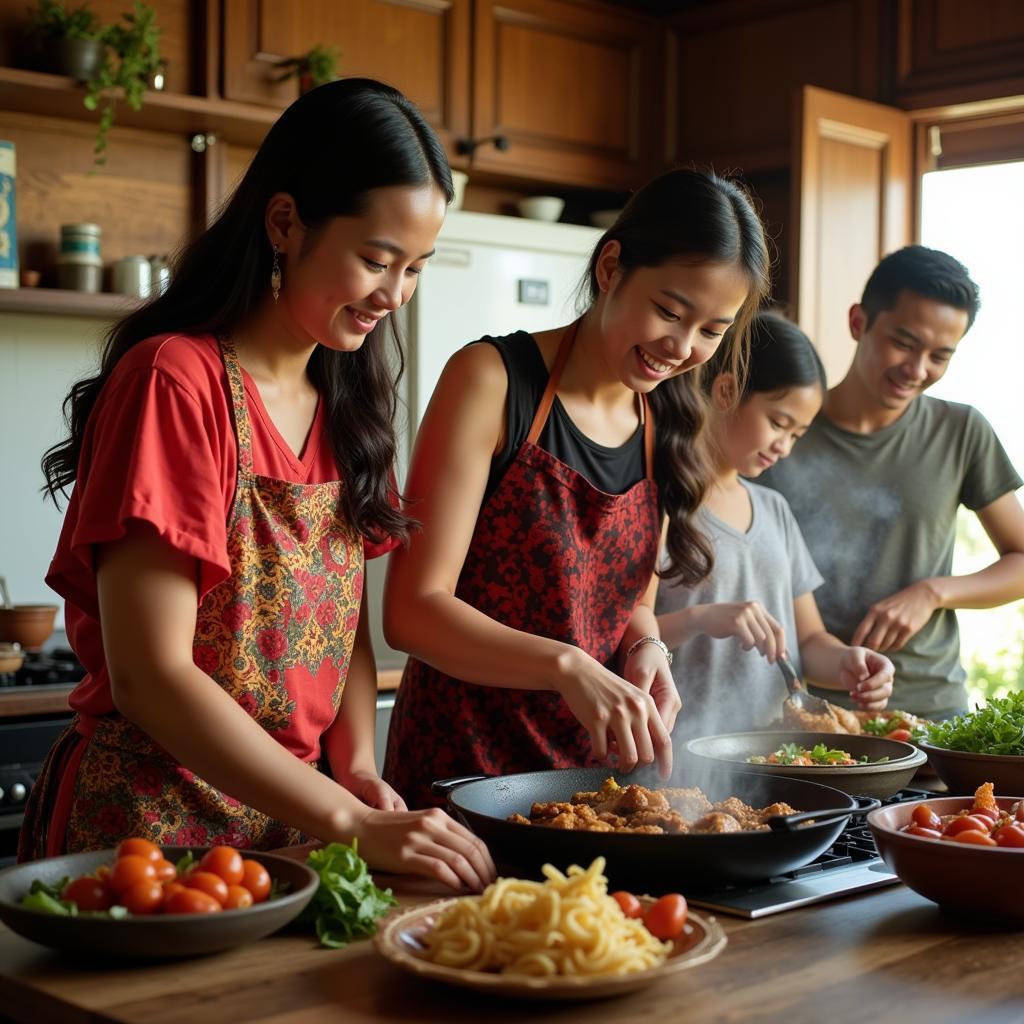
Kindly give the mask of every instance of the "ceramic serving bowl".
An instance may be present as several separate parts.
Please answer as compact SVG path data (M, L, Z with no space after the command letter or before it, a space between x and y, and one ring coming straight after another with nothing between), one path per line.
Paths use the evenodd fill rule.
M11 673L15 672L22 667L25 655L19 643L0 642L0 673Z
M130 958L179 958L216 952L265 937L292 921L310 902L320 881L315 871L297 860L262 852L244 851L245 857L261 862L283 891L282 895L247 908L211 914L146 915L119 919L96 915L60 916L21 906L21 899L29 892L33 879L54 885L63 878L89 874L114 860L115 850L71 854L24 863L0 871L0 920L19 935L43 945L91 957ZM165 857L175 863L189 851L198 862L207 848L163 847Z
M20 604L0 608L0 642L17 643L26 651L35 652L40 650L53 631L55 618L59 607L55 605L42 605Z
M732 733L703 737L689 741L686 747L693 758L719 768L727 765L744 771L814 781L833 787L851 795L885 798L904 788L927 759L925 754L910 743L862 735L847 735L784 730ZM871 763L852 765L807 766L747 763L749 756L769 755L785 743L811 749L818 743L847 751L855 760L865 755Z
M525 198L518 201L517 208L521 216L530 219L551 222L557 222L565 206L563 198L552 196L535 196Z
M880 853L888 866L910 889L945 908L974 915L990 916L1024 923L1024 849L979 846L910 835L899 830L910 823L914 809L924 803L940 816L970 809L974 795L938 798L883 806L869 813L866 819ZM1008 811L1020 797L997 797L997 804Z
M1024 792L1024 756L984 754L953 750L936 746L926 741L920 741L920 747L926 753L936 773L953 794L971 794L984 782L992 782L997 792Z

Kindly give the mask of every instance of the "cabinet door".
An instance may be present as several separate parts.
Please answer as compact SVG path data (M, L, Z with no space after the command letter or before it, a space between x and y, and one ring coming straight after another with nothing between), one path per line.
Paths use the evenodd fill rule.
M653 142L663 98L658 92L662 32L655 21L632 11L619 12L605 6L554 0L474 0L473 134L476 139L498 133L507 137L510 147L503 152L486 145L476 151L472 167L540 181L622 189L641 183L653 169Z
M847 327L847 308L860 297L864 284L881 257L911 242L912 232L913 175L910 116L903 111L805 85L800 95L794 151L794 222L792 234L796 247L792 279L797 320L819 349L831 387L845 375L854 351Z
M295 79L276 84L275 61L304 53L315 45L336 46L340 52L338 71L340 75L373 77L394 85L415 102L446 143L466 134L469 121L468 101L470 0L302 0L285 4L262 0L224 0L224 56L222 88L226 99L284 107L298 95Z

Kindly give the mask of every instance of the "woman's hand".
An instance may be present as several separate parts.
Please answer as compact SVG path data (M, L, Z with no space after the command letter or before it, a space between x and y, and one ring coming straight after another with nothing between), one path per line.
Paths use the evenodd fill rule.
M438 880L452 889L479 892L495 878L495 867L487 848L482 841L438 808L415 811L393 811L369 810L359 823L356 835L359 852L373 869L387 872L419 875Z
M556 687L574 715L588 732L595 756L606 761L609 753L609 740L613 741L618 754L617 763L621 771L630 772L638 763L647 764L656 760L663 778L670 777L672 766L672 750L671 739L654 698L648 691L623 679L577 648L570 646L560 660L561 671Z
M719 603L699 606L700 612L697 622L698 630L713 638L720 639L735 637L744 650L755 649L771 663L775 663L777 655L786 651L786 640L784 628L759 602Z
M397 792L374 772L368 771L352 771L338 781L356 797L371 808L387 811L407 811L407 805Z
M880 711L885 708L891 695L894 675L894 666L888 658L865 647L852 646L846 648L840 657L839 668L839 680L849 692L852 699L859 708L866 711Z
M636 649L626 661L623 670L623 676L630 683L651 695L666 730L671 733L682 704L666 655L658 645L653 643L645 643Z

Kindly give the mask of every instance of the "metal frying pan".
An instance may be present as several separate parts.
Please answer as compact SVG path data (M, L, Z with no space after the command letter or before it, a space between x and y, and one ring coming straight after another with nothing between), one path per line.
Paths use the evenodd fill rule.
M699 786L713 803L734 795L757 808L784 801L799 811L835 812L788 828L784 818L771 831L712 834L651 835L576 831L512 823L506 819L515 812L528 816L533 802L568 801L578 791L596 791L611 773L606 767L541 771L493 778L456 779L435 783L434 793L447 796L450 811L486 843L501 871L537 874L544 863L551 863L561 870L574 863L586 867L597 855L607 858L606 873L614 885L645 892L678 891L726 882L762 880L810 863L833 843L852 814L864 814L878 806L879 801L854 798L835 789L812 782L753 773L679 768L670 782L662 782L651 767L616 776L620 784L637 783L653 789L662 786Z

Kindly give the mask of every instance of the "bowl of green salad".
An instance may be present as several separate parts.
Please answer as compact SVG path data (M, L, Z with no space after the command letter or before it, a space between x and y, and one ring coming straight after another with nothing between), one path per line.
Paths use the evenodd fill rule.
M1024 692L1016 692L1004 698L994 698L974 710L947 720L930 724L918 744L926 752L938 776L953 794L969 794L984 782L992 782L997 792L1004 793L1024 792Z

